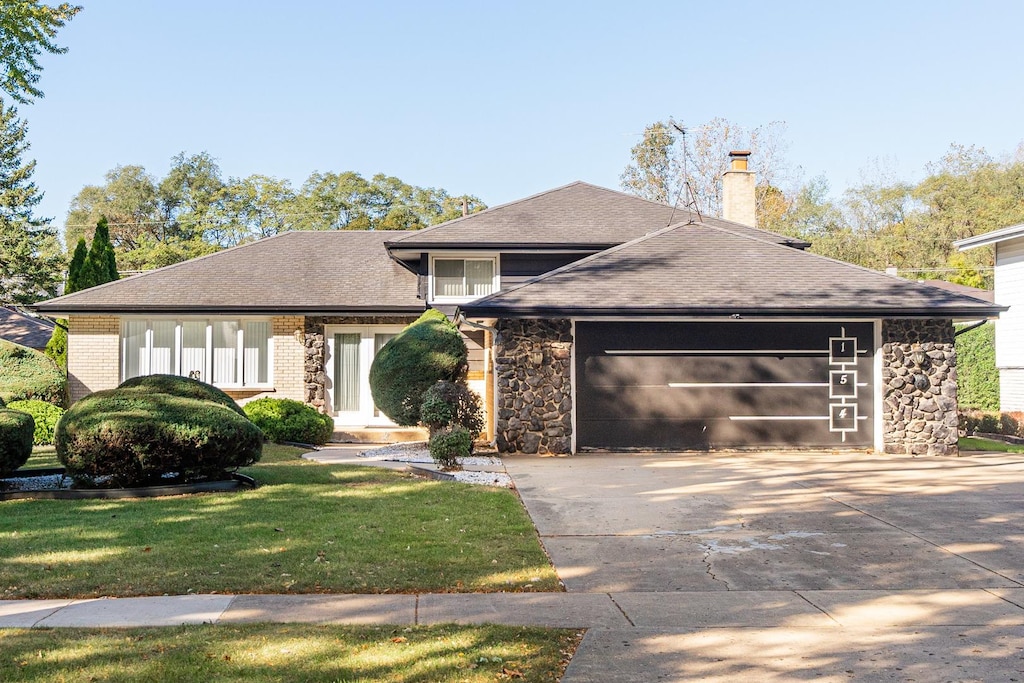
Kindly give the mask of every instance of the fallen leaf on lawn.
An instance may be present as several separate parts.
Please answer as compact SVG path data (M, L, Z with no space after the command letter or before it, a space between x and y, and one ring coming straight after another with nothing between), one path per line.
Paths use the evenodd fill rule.
M141 551L144 552L150 552L152 548L147 546Z
M407 638L402 636L392 637L391 641L395 643L402 643L407 642Z
M523 674L519 671L514 669L510 669L503 667L502 670L502 675L510 679L517 678L524 678Z

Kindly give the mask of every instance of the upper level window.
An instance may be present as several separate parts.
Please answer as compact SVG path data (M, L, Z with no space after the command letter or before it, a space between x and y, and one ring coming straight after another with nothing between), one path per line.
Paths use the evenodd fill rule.
M270 376L272 344L271 324L268 320L211 319L205 320L145 319L124 319L122 326L122 380L144 375L171 374L189 377L220 386L234 387L247 386L268 386L271 382Z
M496 258L456 258L436 257L431 261L432 291L432 300L471 300L492 294L498 290Z

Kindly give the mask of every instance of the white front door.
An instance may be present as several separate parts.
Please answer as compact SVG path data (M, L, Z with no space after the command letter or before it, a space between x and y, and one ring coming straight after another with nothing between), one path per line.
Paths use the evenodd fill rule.
M392 425L391 421L376 409L372 399L368 377L373 358L382 346L402 330L403 326L363 326L333 325L325 327L326 346L325 353L325 386L327 405L337 424L351 426Z

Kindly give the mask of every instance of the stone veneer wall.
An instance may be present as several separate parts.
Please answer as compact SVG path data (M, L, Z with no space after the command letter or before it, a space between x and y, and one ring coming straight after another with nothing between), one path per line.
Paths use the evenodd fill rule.
M498 333L495 340L494 366L497 384L497 412L495 424L495 436L499 451L548 454L571 453L572 420L571 369L572 332L570 320L529 320L500 320L497 324Z
M329 412L326 405L326 368L325 351L326 347L325 332L325 325L408 325L416 320L418 316L307 316L305 320L304 333L304 373L305 403L312 405L322 412Z
M889 319L882 322L883 441L885 453L920 455L957 455L958 419L956 360L953 321L946 319ZM911 356L917 349L925 354L927 360L919 366Z

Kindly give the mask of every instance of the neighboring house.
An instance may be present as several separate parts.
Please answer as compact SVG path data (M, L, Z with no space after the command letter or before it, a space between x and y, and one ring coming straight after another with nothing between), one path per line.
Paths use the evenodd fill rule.
M10 307L0 307L0 339L38 350L44 351L53 333L55 322L45 319L32 317Z
M995 250L995 267L994 290L995 301L1010 308L998 320L995 331L996 363L1000 378L1000 406L1002 411L1024 411L1024 223L1000 229L954 242L960 251L991 245Z
M1001 306L806 253L808 243L579 182L417 232L293 232L44 302L38 311L70 318L69 369L73 399L139 374L169 371L211 381L242 400L267 395L300 399L333 415L338 426L384 424L369 396L367 373L376 349L430 305L457 319L471 347L470 382L485 397L489 432L503 452L566 453L587 449L772 447L865 448L915 454L956 452L957 423L952 321L996 317Z

